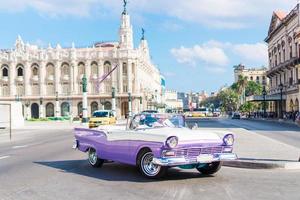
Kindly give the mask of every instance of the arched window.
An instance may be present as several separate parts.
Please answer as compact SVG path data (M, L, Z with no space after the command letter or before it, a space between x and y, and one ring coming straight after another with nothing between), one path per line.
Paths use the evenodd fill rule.
M85 67L84 63L80 62L78 65L78 74L81 75L85 74Z
M92 102L91 105L91 114L95 113L94 112L98 110L98 103L96 102Z
M260 80L258 76L256 78L256 83L259 83Z
M82 102L80 102L77 104L78 116L80 116L84 113L82 113L83 109L83 105Z
M104 109L107 110L111 110L112 108L112 104L111 103L107 101L107 102L104 103Z
M23 70L22 66L18 66L17 71L17 76L23 76Z
M61 105L61 116L66 117L64 116L69 116L70 114L70 104L67 102L63 102Z
M35 65L35 67L33 67L32 72L33 76L38 76L38 69Z
M96 75L98 75L98 64L95 62L94 61L91 65L91 72L93 76Z
M128 72L127 63L123 63L122 67L123 75L126 76L127 76Z
M71 74L70 73L70 68L68 64L66 63L65 62L62 66L62 71L61 69L62 73L63 76Z
M104 73L107 74L111 71L111 63L108 61L107 60L104 64Z
M53 103L50 103L46 104L46 117L54 117L54 104Z
M2 72L2 76L4 77L8 77L8 71L7 67L3 67Z
M54 76L54 65L50 63L49 63L46 68L47 76L49 77L50 76Z

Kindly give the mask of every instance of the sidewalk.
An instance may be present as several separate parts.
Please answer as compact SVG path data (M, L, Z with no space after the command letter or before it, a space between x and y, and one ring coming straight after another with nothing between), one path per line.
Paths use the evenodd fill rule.
M242 118L242 120L246 120L259 121L265 121L274 122L288 124L298 125L297 123L291 120L276 119L262 118Z
M239 159L236 161L225 162L224 165L227 166L245 168L272 168L295 169L300 169L300 162L298 162L300 155L300 148L298 148L282 143L281 142L259 134L255 133L256 132L246 130L242 128L227 128L228 132L232 132L234 134L235 138L234 152L237 154ZM220 130L224 131L224 129L208 128L203 128L203 130Z

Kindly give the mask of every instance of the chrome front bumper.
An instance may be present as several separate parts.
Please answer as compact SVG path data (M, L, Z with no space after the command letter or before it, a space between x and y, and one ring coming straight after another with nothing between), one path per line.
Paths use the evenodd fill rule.
M211 154L208 156L211 156L211 159L207 159L205 162L197 161L199 159L193 159L182 157L171 157L157 158L153 158L153 163L160 166L177 166L193 164L202 164L221 161L226 161L235 160L237 159L237 155L233 153L219 153L217 154ZM197 158L200 158L207 155L201 155Z

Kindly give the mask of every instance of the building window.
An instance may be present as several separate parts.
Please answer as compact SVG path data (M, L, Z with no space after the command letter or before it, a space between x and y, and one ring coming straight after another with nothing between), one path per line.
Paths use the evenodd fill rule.
M8 70L5 66L2 70L2 76L4 77L8 77Z
M286 54L285 49L283 49L283 62L285 62L285 60Z
M21 77L22 75L23 77L23 68L22 67L18 67L17 70L17 76Z
M256 78L256 83L259 83L260 80L258 76Z
M122 67L123 75L123 76L127 76L128 72L127 63L123 63Z
M293 49L291 44L290 46L290 58L294 57L293 56L293 51L292 53Z
M251 75L250 80L253 81L253 76L252 77Z
M33 77L34 76L38 76L38 71L37 67L34 67L32 70Z
M54 117L54 104L53 103L50 103L46 104L46 117Z
M91 114L92 116L94 112L98 110L98 103L96 102L92 102L91 105Z

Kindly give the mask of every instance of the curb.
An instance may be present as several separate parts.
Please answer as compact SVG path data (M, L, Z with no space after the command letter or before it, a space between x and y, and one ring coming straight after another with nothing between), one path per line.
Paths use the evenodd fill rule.
M225 161L223 162L223 166L239 168L256 169L278 169L295 170L299 170L300 168L300 162L294 161L276 161L258 160L245 160L237 159L239 160L231 161Z

